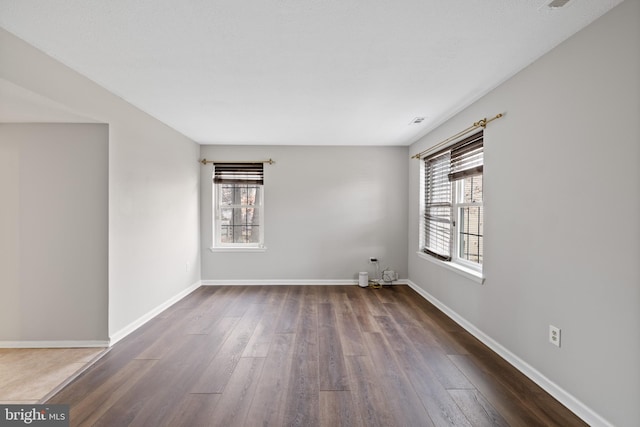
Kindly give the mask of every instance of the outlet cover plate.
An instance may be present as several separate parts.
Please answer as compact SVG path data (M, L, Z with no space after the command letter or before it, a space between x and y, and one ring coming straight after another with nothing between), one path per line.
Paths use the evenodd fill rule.
M554 345L558 347L562 346L561 345L561 329L556 327L552 325L549 325L549 342Z

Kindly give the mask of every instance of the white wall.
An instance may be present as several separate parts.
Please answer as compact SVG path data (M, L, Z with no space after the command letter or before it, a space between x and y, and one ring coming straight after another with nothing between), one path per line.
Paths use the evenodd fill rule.
M419 161L410 161L409 277L415 283L615 426L637 426L640 421L640 178L640 1L626 1L409 148L412 155L463 129L480 118L506 111L505 117L489 125L485 132L485 285L479 285L418 257ZM562 348L556 348L547 342L548 324L562 328Z
M152 310L199 282L200 271L199 232L199 182L198 145L89 80L5 31L0 29L0 77L12 83L67 107L70 111L109 125L109 336L121 335L122 331Z
M75 342L108 341L107 305L108 299L108 126L101 124L0 124L0 193L2 197L0 208L0 335L0 341L46 342L53 341Z
M375 272L375 266L367 262L370 256L379 257L381 269L388 266L399 272L401 278L407 278L407 183L406 160L408 156L407 147L335 147L263 146L257 147L201 146L201 157L217 160L259 160L273 158L276 163L265 167L265 241L268 250L263 253L212 253L208 248L212 246L211 201L212 184L211 179L212 165L201 167L201 235L203 259L202 280L355 280L359 271Z

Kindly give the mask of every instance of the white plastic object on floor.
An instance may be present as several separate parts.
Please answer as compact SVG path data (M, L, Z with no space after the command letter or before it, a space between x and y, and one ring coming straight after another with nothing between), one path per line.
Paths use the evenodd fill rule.
M360 272L359 275L359 286L362 287L368 287L368 272Z

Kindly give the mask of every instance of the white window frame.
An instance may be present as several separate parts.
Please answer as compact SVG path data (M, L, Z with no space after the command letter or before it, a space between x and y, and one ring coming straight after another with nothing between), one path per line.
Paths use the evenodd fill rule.
M470 279L475 282L482 284L484 282L483 265L460 258L459 253L461 244L459 230L461 208L469 206L483 206L483 203L464 203L460 201L464 193L462 186L465 178L458 179L452 182L451 195L451 213L452 223L450 240L451 244L451 260L442 260L429 254L425 253L424 249L426 244L425 201L426 195L425 174L426 176L424 157L420 162L420 187L419 246L417 254L420 258L427 260ZM483 227L483 239L484 237L484 225ZM457 141L450 144L454 145Z
M264 200L265 196L264 181L264 163L274 164L270 158L268 161L246 162L227 161L213 162L212 187L212 213L211 217L212 231L212 252L263 252L267 249L264 244L265 238L265 219ZM257 214L258 242L245 243L241 242L222 242L222 231L223 224L222 215L222 210L229 209L245 209L249 208L254 210L254 220ZM248 186L257 188L256 198L249 204L249 200L244 204L222 204L222 188L228 185Z
M459 264L465 267L476 271L482 274L483 265L478 263L473 262L460 257L460 252L462 248L462 239L460 233L460 228L462 221L462 209L466 207L482 207L484 203L476 202L472 202L466 203L462 201L464 196L464 178L452 182L452 217L453 221L452 228L452 263ZM482 235L484 238L484 228L483 226Z
M244 205L240 204L228 205L221 205L221 186L230 184L213 184L213 212L214 248L246 249L251 248L259 249L264 247L264 185L256 185L257 190L260 194L258 196L259 203L254 205ZM257 210L259 223L259 242L255 243L230 243L221 241L222 231L221 210L224 208L253 208ZM246 184L237 184L240 185L248 185Z

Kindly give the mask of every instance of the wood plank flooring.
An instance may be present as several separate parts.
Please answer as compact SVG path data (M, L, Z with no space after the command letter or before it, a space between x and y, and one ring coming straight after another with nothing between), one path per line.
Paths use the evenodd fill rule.
M47 402L70 404L72 426L351 426L564 426L585 426L581 420L408 287L396 286L374 289L351 286L238 286L230 287L201 287L117 344L105 356Z

